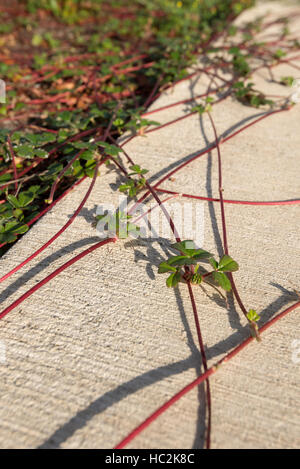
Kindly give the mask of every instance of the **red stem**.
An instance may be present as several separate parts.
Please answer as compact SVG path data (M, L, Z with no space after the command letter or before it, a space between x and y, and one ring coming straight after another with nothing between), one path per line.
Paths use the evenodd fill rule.
M15 191L17 194L18 186L18 181L17 183L18 175L15 160L15 155L10 137L8 135L7 139L9 150L12 160L12 164L13 168L15 183Z
M199 320L198 314L190 282L187 282L189 294L191 300L194 316L197 333L203 364L205 371L207 370L207 361L204 347L202 337ZM160 199L149 183L145 177L147 187L149 191L157 202L165 216L175 237L177 242L180 242L181 240L178 233L174 223L168 212ZM206 448L209 449L210 447L211 421L211 400L210 385L208 379L206 382L206 393L208 409L208 424L207 429ZM123 149L124 154L130 164L134 165L134 162L125 150ZM117 164L123 172L127 173L127 171L123 168L117 162ZM109 138L117 145L118 145L116 141L111 137ZM188 268L186 268L186 272L188 272ZM131 214L131 211L127 212ZM211 275L209 273L205 275Z
M100 247L108 243L117 241L117 237L113 238L109 238L98 243L97 243L71 259L46 277L31 288L25 293L11 304L11 305L4 309L0 315L0 320L4 317L11 311L33 294L33 293L46 284L51 280L58 275L67 268L72 265L79 260L95 250Z
M92 181L90 186L83 200L80 205L74 213L70 220L46 243L38 250L34 253L28 258L0 279L0 283L7 278L17 271L37 256L41 252L45 249L61 235L75 219L86 202L94 186L97 177L100 164L104 163L108 158L104 158L101 162L97 162ZM105 132L103 139L104 141L106 140L113 122L115 114L117 109L116 109L112 116L109 124ZM42 215L40 213L36 218L31 221L28 225L33 223L38 218ZM5 243L1 245L0 244L0 248L6 244Z
M200 327L199 318L195 301L191 285L189 281L187 283L190 297L192 305L194 317L197 333L199 344L205 373L208 369L206 356ZM206 387L206 391L208 411L208 421L207 425L206 444L206 449L210 449L211 422L211 415L212 411L211 406L211 399L210 384L208 379L205 380Z
M48 201L48 203L52 203L57 186L60 180L66 172L72 165L81 155L83 153L84 149L81 149L80 152L75 155L66 166L67 167L64 167L58 175L56 179L51 188L50 195Z
M156 190L164 181L168 179L174 174L200 157L210 152L216 148L216 144L212 144L207 148L198 153L187 161L183 163L173 170L168 173L157 182L153 187ZM270 112L258 118L252 122L244 126L227 137L223 138L220 142L220 144L228 141L234 137L248 128L252 126L266 118L275 114L289 110L289 108L285 108L287 109L282 109ZM136 206L148 197L150 191L148 191L137 201ZM128 140L122 144L122 148L128 141Z
M209 117L213 130L217 149L218 157L218 168L219 188L221 215L222 224L223 242L224 254L229 255L227 235L226 221L225 214L225 208L223 198L222 175L222 165L220 148L219 144L219 140L214 122L209 111L208 113ZM247 314L248 314L247 310L242 301L239 294L236 286L234 280L233 276L231 272L228 273L234 295L245 317L249 323L251 322L248 318Z
M98 171L100 164L98 163L96 168L94 174L92 181L82 201L73 214L66 224L51 238L43 245L31 255L27 258L6 274L0 278L0 283L4 281L23 267L31 261L47 248L72 224L84 206L90 195L95 183L97 177ZM37 220L32 220L30 224L31 224ZM100 163L104 163L104 160Z
M300 199L283 201L247 201L235 200L223 199L223 203L238 204L246 205L263 206L268 206L289 205L295 205L300 204ZM158 188L156 186L156 191L164 193L171 194L187 198L191 198L201 200L217 202L221 202L219 198L214 198L181 193L169 190Z
M230 360L254 340L252 336L251 336L246 339L223 358L205 372L175 394L172 398L167 401L124 438L114 449L122 449L127 445L146 428L170 407L190 391L214 374L220 367L223 364ZM295 309L300 306L300 301L299 301L276 316L259 329L260 334L267 330L272 325Z
M221 153L220 151L219 140L216 129L215 125L210 112L208 112L208 114L213 130L215 138L215 142L217 150L218 158L218 168L219 190L220 203L221 211L221 215L223 235L223 242L224 252L227 256L229 254L228 249L227 231L226 226L225 213L225 209L223 199L223 193L222 168Z

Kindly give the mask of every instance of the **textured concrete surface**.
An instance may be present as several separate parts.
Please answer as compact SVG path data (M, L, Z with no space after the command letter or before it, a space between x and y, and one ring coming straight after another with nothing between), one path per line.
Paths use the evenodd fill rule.
M157 275L157 266L166 256L169 241L166 236L158 239L123 241L103 247L72 266L33 295L0 322L0 338L6 349L6 361L0 365L0 448L108 448L114 445L162 403L199 374L201 369L191 305L184 284L174 291L165 287L165 275ZM211 379L212 397L212 448L298 448L300 443L299 394L299 365L293 357L293 345L300 337L298 309L265 333L261 344L253 343ZM293 288L299 289L299 206L258 207L226 204L230 253L241 265L234 277L246 307L256 309L265 321L294 301ZM272 116L222 145L224 198L246 200L283 200L299 198L300 105L288 112ZM118 202L119 194L115 187L117 175L116 171L103 170L86 207L64 235L31 263L1 285L1 310L56 268L97 240L91 221L97 204ZM149 169L152 182L212 142L213 136L208 118L195 115L174 125L134 139L125 147L135 162ZM132 448L197 448L203 445L204 423L203 388L188 394L147 429L131 444ZM213 364L249 334L231 300L229 309L211 290L194 287L209 363ZM1 260L1 273L7 272L49 239L68 219L81 201L89 183L85 181L26 234ZM162 186L167 189L199 195L218 197L217 156L215 151L193 163ZM232 130L262 112L228 99L214 107L213 116L220 136ZM221 252L220 211L218 203L204 203L204 247L217 254ZM205 90L206 80L201 74L197 79L183 82L154 102L152 109L198 94ZM290 90L269 82L269 75L263 70L255 78L261 87L273 94L288 94ZM184 105L152 115L162 123L184 114L188 107ZM275 76L295 75L296 71L286 65L274 70ZM247 12L239 21L267 11L271 5L265 4L254 11ZM291 10L272 2L273 12L282 16ZM300 21L296 20L292 27L299 32ZM173 201L182 204L188 200L179 198Z

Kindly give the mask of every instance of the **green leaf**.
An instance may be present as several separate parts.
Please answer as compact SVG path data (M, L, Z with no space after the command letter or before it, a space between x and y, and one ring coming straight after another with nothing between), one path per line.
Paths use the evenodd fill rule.
M209 262L214 269L215 270L217 270L219 265L217 261L213 258L211 258L210 257Z
M250 309L247 315L247 318L251 321L257 322L260 318L260 317L254 309Z
M104 148L105 153L111 156L118 156L118 154L122 151L123 151L122 149L114 145L112 145L102 141L98 141L97 144L99 146Z
M11 175L7 174L4 174L0 176L0 184L7 182L12 179Z
M29 192L21 192L18 197L19 206L21 207L25 207L31 203L34 200L35 196L35 195Z
M191 108L191 112L199 112L199 114L203 114L206 110L206 109L203 105L199 104L201 105L197 105Z
M58 143L60 143L64 141L64 140L68 138L69 134L68 130L64 129L60 129L58 132L58 140L57 138Z
M191 254L193 259L197 260L209 258L212 254L210 252L200 249L199 249L195 251L196 252Z
M86 161L86 163L84 169L85 173L88 177L93 178L93 177L95 173L96 165L96 161L93 159ZM99 170L97 176L100 174Z
M170 272L176 272L177 270L176 268L171 266L166 262L163 262L159 264L158 273L163 273Z
M8 194L7 197L8 202L14 207L16 208L20 208L22 207L19 202L17 198L13 195Z
M274 57L278 59L282 58L282 57L286 56L286 51L285 53L282 49L278 49L274 54Z
M142 168L138 165L137 164L130 166L129 169L137 173L139 173L141 169Z
M225 272L234 272L238 270L239 269L239 265L229 256L228 255L224 255L221 259L218 266L218 271Z
M25 139L29 141L32 145L36 145L38 141L38 136L35 134L31 134L27 133L26 135L25 133Z
M119 191L124 192L125 192L132 186L127 183L125 183L119 186Z
M24 234L29 229L28 225L24 224L19 224L18 220L13 220L13 221L6 223L4 227L0 225L0 243L11 243L17 240L17 234Z
M194 261L207 258L211 256L212 256L212 254L202 249L197 249L195 246L194 242L191 240L183 240L185 241L175 243L170 246L183 253L187 256L191 258L193 258ZM195 262L190 262L191 264L195 264Z
M218 283L218 285L226 291L230 291L231 289L231 284L228 278L225 273L215 271L212 275L213 279Z
M134 197L136 195L137 191L136 187L132 186L129 190L129 195L130 197Z
M196 260L193 259L188 256L182 256L178 255L180 256L174 256L168 259L167 263L170 265L175 265L179 266L186 265L196 264Z
M120 118L117 118L113 123L113 125L117 126L115 127L120 127L124 124L124 120Z
M17 147L16 151L19 156L26 158L32 158L34 155L34 147L30 145L25 144Z
M18 209L20 208L13 210L13 213L14 217L20 220L24 218L23 212L22 209Z
M36 195L34 196L38 195L38 192L39 194L41 188L40 187L39 185L33 185L35 186L31 186L29 187L31 188L26 191L28 193Z
M46 150L42 149L36 149L34 152L36 156L40 157L41 158L46 158L50 155L49 154Z
M43 37L39 34L34 34L33 38L32 36L32 42L31 40L32 45L37 47L37 46L41 45L41 44L43 41Z
M282 77L280 81L280 83L285 85L289 87L292 87L294 80L295 79L291 76L286 76L288 77Z
M185 241L178 242L171 245L171 247L189 256L192 256L194 253L195 255L196 250L195 246L194 241L190 240L183 240Z
M181 275L179 271L176 271L169 276L166 281L166 284L169 288L177 286L181 278Z
M11 243L17 240L17 238L14 234L9 232L5 233L1 233L0 231L0 244L9 243Z
M21 225L14 229L13 232L16 234L23 234L27 232L29 228L28 225L24 224L22 225Z
M91 150L86 150L80 155L80 159L83 159L87 161L93 159L93 151Z
M137 165L133 165L129 168L132 172L133 170L133 174L145 174L149 171L146 169L142 169L139 165L135 164Z

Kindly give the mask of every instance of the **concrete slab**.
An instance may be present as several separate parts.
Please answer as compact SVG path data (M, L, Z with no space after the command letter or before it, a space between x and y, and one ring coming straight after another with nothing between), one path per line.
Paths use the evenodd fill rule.
M157 275L157 265L167 256L168 235L156 239L123 241L100 248L59 275L2 320L0 326L0 340L6 351L6 359L0 366L0 448L110 448L166 400L200 373L201 369L192 311L186 287L182 284L176 291L165 288L165 275ZM265 333L261 344L253 343L211 379L212 397L212 448L299 448L299 362L296 348L300 341L299 314L297 309ZM299 206L252 206L226 204L230 253L241 265L234 277L247 307L256 309L265 321L294 301L293 288L299 289ZM247 200L285 200L299 198L300 105L290 111L272 116L222 145L224 198ZM118 204L119 193L116 189L117 172L104 169L85 207L77 219L59 239L31 263L1 285L1 310L56 268L99 239L91 225L96 206L105 203ZM214 138L208 118L194 115L175 124L131 141L125 148L135 162L148 169L152 183L211 143ZM131 448L202 448L204 432L203 388L188 394L147 429L131 444ZM194 288L210 366L248 335L248 330L231 301L229 310L210 290L207 295L198 287ZM5 273L33 252L59 230L80 203L90 182L85 181L32 228L0 261L1 272ZM218 198L217 155L213 152L197 160L162 185L165 189ZM216 105L213 115L219 135L225 135L261 112L238 103L230 98ZM204 247L217 254L221 252L220 210L218 203L198 202L192 208L204 211ZM199 94L206 88L205 76L182 82L151 105L153 109ZM243 14L239 22L271 9L275 15L285 15L296 7L264 2L258 8ZM152 115L161 124L185 114L187 106L183 105ZM281 86L267 82L270 76L264 70L254 79L272 94L290 93ZM286 64L275 72L279 76L296 73ZM182 205L188 201L178 197L171 202ZM296 18L292 26L299 32L300 20Z

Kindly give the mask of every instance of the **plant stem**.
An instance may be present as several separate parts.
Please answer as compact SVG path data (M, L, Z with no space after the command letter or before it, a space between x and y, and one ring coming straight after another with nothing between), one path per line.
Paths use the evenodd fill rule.
M249 201L233 200L223 199L223 203L236 204L246 205L263 206L269 206L290 205L295 205L300 204L300 199L281 201ZM191 198L201 200L216 202L220 202L220 198L214 198L194 195L182 193L177 192L156 187L156 191L164 193L171 194L187 198Z
M201 353L204 370L206 373L208 369L206 355L202 337L197 309L190 281L188 281L187 284L190 297L192 305L197 334ZM206 448L210 450L211 421L211 412L212 414L211 405L211 399L210 384L208 379L205 380L206 388L207 401L208 411L208 419L206 435Z
M14 175L15 185L15 191L17 194L18 188L18 175L15 160L15 155L10 137L8 136L7 140L8 144L9 152L11 156L12 160L13 171Z
M253 337L249 337L236 347L223 358L217 362L214 366L210 367L207 371L198 377L183 388L161 406L146 419L123 439L114 449L122 449L170 407L186 394L218 371L223 364L228 362L254 340ZM272 325L281 319L289 313L300 306L300 301L297 302L276 316L259 329L260 334L267 330Z
M0 313L0 319L4 318L6 315L29 297L36 291L73 264L98 248L103 246L106 244L117 241L116 237L112 238L109 238L95 244L84 251L77 255L61 266L31 288L25 293L6 308Z
M219 140L214 122L210 112L208 114L213 130L215 138L216 145L218 157L218 170L219 188L219 192L221 212L222 227L223 237L223 246L225 255L229 255L228 243L227 236L227 231L225 213L225 208L223 198L223 191L222 166L221 153L219 144ZM245 317L249 324L251 323L247 316L247 310L244 305L241 299L235 284L232 273L230 271L228 274L231 284L234 295Z

